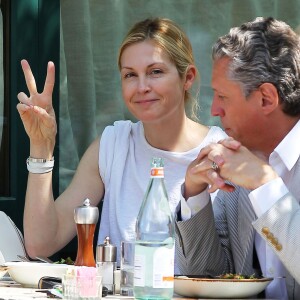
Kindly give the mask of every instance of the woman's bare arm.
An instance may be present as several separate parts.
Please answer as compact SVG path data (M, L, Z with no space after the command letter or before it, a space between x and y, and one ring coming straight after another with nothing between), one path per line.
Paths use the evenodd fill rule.
M82 205L84 198L90 198L91 204L96 206L102 198L104 193L104 186L99 174L98 164L99 146L99 137L90 146L82 158L72 181L68 188L54 202L52 190L52 172L44 174L29 174L24 215L24 229L25 243L28 254L32 257L40 255L45 256L50 256L66 245L76 234L76 229L74 219L74 207Z

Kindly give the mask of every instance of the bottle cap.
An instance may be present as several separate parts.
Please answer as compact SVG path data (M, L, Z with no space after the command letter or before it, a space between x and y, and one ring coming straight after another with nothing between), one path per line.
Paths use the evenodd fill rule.
M99 216L99 212L98 207L92 206L90 205L90 201L88 198L84 200L83 205L75 208L74 211L74 219L76 224L96 224L98 221Z
M158 167L162 167L163 169L164 165L164 162L162 158L158 157L153 157L152 159L151 166L156 168Z
M111 244L110 243L110 238L108 237L106 237L103 244L98 245L96 249L96 261L99 262L116 262L116 259L117 247Z

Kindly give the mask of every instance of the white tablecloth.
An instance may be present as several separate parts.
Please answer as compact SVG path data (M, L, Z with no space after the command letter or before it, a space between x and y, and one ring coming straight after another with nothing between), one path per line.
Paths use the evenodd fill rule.
M40 290L30 288L14 287L6 287L0 286L0 300L25 300L29 299L42 300L49 299L51 298L47 298L47 294L39 291ZM104 297L101 299L106 300L132 300L135 299L131 297L117 296L109 296L111 295ZM189 299L181 298L180 298L172 298L175 300L194 300L190 298Z
M36 289L27 288L13 287L1 287L0 285L0 300L5 299L23 300L24 299L37 299L35 300L44 299L42 300L47 299L47 294L45 293L39 292L38 293Z
M21 286L21 285L11 281L9 282L4 282L0 280L0 300L25 300L29 299L42 300L49 299L51 298L47 298L47 294L45 292L41 292L41 290L30 288L25 288ZM111 296L110 295L105 297L101 298L104 300L132 300L135 298L115 295ZM192 298L185 298L178 297L174 298L172 299L174 300L192 300ZM264 299L267 300L273 300L271 299ZM259 300L257 299L251 299L254 300Z

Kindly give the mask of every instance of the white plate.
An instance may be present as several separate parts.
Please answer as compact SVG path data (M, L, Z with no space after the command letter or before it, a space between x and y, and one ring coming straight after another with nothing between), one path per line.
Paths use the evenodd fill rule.
M8 216L2 211L0 211L0 249L1 253L0 258L0 262L7 261L20 261L17 255L26 256L26 253L23 240L23 237L21 233L9 216Z
M174 290L176 294L186 297L192 297L196 298L200 297L213 298L240 298L253 296L258 294L263 291L266 287L272 280L272 278L250 279L220 279L198 278L189 278L185 276L179 276L175 277L174 286Z
M46 276L62 278L65 273L70 266L65 264L53 264L38 262L6 262L5 265L8 266L8 272L11 278L15 281L27 287L32 287L37 288L40 278Z

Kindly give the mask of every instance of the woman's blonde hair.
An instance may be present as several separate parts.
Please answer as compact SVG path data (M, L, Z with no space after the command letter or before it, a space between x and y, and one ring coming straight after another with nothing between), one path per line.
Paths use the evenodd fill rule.
M120 47L118 57L118 66L121 70L121 58L124 50L130 45L147 40L152 40L155 44L166 52L171 60L175 65L181 79L185 76L189 66L195 64L192 48L191 44L187 36L181 28L171 20L164 18L155 18L153 19L147 19L137 23L133 26L125 37ZM199 87L198 87L194 97L190 92L186 90L185 97L185 103L189 103L188 107L189 107L191 117L197 120L198 106L197 97L199 93ZM199 79L199 73L196 67L197 76Z

